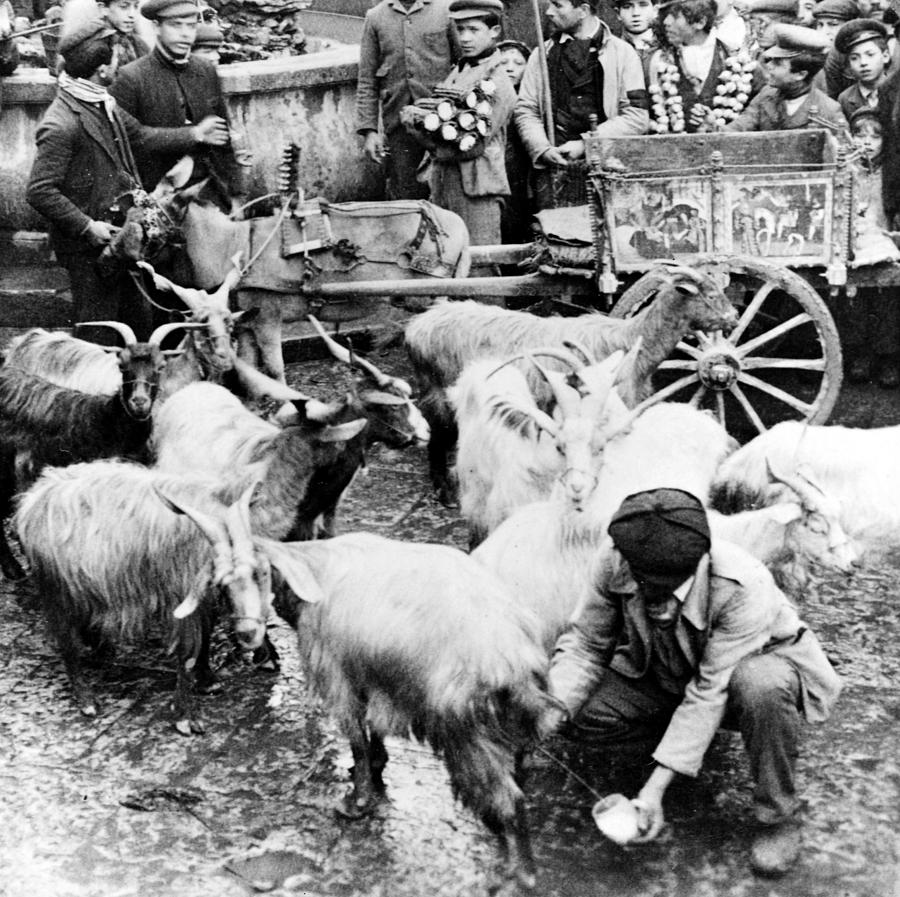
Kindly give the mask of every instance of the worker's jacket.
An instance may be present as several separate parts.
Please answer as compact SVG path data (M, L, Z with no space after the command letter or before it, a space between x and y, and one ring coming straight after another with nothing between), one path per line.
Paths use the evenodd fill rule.
M801 683L803 711L808 722L825 720L841 690L841 683L815 637L774 582L767 568L741 548L726 542L716 542L700 562L675 627L675 639L694 674L685 687L683 698L653 756L658 763L686 776L698 775L704 755L724 717L731 674L742 659L769 651L783 657L797 670ZM628 564L608 543L591 594L568 632L558 640L549 675L551 693L563 702L573 717L584 704L608 668L627 678L638 679L650 673L652 636L650 623Z
M744 111L725 128L729 131L761 131L790 130L812 128L828 128L837 134L846 131L847 125L840 104L815 87L811 88L798 108L791 114L787 113L784 100L776 88L767 85L750 102Z

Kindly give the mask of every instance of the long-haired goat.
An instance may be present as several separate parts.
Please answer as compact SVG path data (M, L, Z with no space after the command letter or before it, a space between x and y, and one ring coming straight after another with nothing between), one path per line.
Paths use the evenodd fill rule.
M844 530L856 543L862 555L887 550L900 542L900 480L895 459L900 455L900 426L867 429L808 425L802 422L787 421L778 424L740 448L722 464L712 485L711 500L714 507L727 513L784 501L784 488L768 480L766 461L781 471L802 466L819 485L840 504L840 521Z
M312 683L348 736L354 759L353 790L341 804L348 815L359 816L373 809L387 757L383 739L388 735L413 736L443 755L455 796L472 809L499 840L504 864L501 873L504 888L533 887L535 872L529 840L520 761L538 736L541 716L554 705L544 690L547 658L540 645L536 620L504 585L469 556L452 547L401 542L367 534L348 534L325 541L284 543L268 547L273 556L283 553L280 569L290 590L276 588L275 609L296 627ZM304 604L309 595L319 599L312 607Z
M81 678L81 646L100 647L143 636L155 622L171 631L178 658L174 707L176 728L184 735L203 730L195 716L191 692L194 682L211 678L208 660L209 634L216 612L215 592L223 592L229 599L235 635L247 650L263 644L271 597L269 557L251 535L249 503L253 484L226 507L215 498L213 484L166 476L142 467L121 462L100 461L63 468L48 468L22 499L15 516L15 526L32 570L48 624L60 650L78 707L87 716L98 714L97 700Z
M685 268L674 268L662 284L655 300L632 318L618 319L597 313L573 317L541 318L523 311L511 311L470 301L441 303L414 318L406 328L406 345L415 370L423 411L431 428L429 462L433 482L442 501L452 501L453 488L448 469L457 437L453 415L446 393L469 363L480 357L507 357L542 346L560 346L568 340L582 343L594 358L601 359L618 350L628 350L641 336L642 346L629 382L622 385L619 391L627 406L634 407L651 392L650 377L660 363L670 355L682 337L695 330L730 329L737 321L736 312L718 284L708 275ZM528 372L533 391L544 391L539 378Z

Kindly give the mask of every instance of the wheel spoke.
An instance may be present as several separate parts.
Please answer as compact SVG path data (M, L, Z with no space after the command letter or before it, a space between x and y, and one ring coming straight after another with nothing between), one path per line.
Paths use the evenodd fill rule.
M725 405L724 392L720 390L716 392L716 408L719 422L726 430Z
M763 356L752 356L741 359L741 366L744 370L765 368L770 369L784 369L814 371L824 372L826 368L826 358L808 359L796 359L774 358Z
M789 405L806 416L812 411L814 406L805 402L781 389L770 384L754 376L742 372L739 378L741 382L748 386L752 386L765 393Z
M813 320L809 313L803 312L799 314L740 346L735 346L735 352L741 357L765 344L781 337L790 331Z
M685 353L693 358L699 358L701 354L700 350L682 340L676 345L676 349Z
M765 300L774 288L775 284L770 282L765 282L756 292L741 316L737 325L730 335L730 340L735 345L745 331L748 326L759 310Z
M763 433L767 429L758 414L741 389L739 385L736 383L731 386L730 390L743 409L746 414L759 433Z
M701 384L697 390L695 391L688 404L698 409L707 390L705 385Z
M699 375L695 372L692 374L680 378L656 392L653 397L654 401L662 401L680 391L688 386L692 383L699 381Z
M697 369L697 361L693 359L682 359L678 360L670 360L661 362L658 366L657 370L680 370L693 371Z

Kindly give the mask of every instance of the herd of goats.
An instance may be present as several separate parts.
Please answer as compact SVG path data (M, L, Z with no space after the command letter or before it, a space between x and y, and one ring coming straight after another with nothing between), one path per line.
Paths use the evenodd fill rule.
M233 348L241 315L228 310L233 274L214 293L177 287L156 275L157 286L173 289L186 305L185 323L164 325L143 344L125 326L111 322L126 344L115 353L63 333L32 330L10 343L0 367L0 511L19 541L79 707L89 717L100 711L79 669L82 653L141 638L156 624L166 626L177 661L174 724L185 735L202 732L192 693L215 677L209 661L210 630L227 618L235 641L258 661L278 660L265 631L273 609L296 630L309 681L349 738L355 765L343 812L355 818L371 811L383 787L386 734L414 736L443 755L454 792L498 838L501 857L496 887L504 894L535 884L522 787L522 758L540 737L543 716L556 705L545 689L549 652L590 585L592 568L610 547L605 528L624 496L661 485L683 488L707 500L714 537L734 541L761 559L790 587L801 590L813 563L849 573L866 549L885 545L898 530L896 457L900 454L900 427L866 431L783 422L740 448L713 417L686 404L649 402L651 374L685 333L741 326L725 294L708 276L685 268L670 268L653 302L629 320L596 315L545 318L469 301L439 303L411 318L404 335L417 380L418 408L411 385L341 346L315 324L334 355L354 368L354 386L341 401L324 402L300 393L242 361ZM335 535L335 511L372 442L398 447L427 442L432 478L445 499L456 496L471 533L471 550L399 541L363 533ZM9 579L24 574L4 535L0 535L0 568ZM163 337L181 327L186 332L178 351L162 351ZM263 396L280 408L266 419L250 408Z

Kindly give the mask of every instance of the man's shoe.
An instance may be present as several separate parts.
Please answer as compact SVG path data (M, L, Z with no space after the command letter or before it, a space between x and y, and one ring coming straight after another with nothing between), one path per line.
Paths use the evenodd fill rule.
M767 828L755 838L751 850L751 865L755 873L766 876L780 876L792 869L798 858L801 850L802 830L801 822L790 820Z
M887 389L894 389L900 386L900 366L895 358L891 357L884 360L881 365L878 376L878 382L881 387Z
M861 383L868 382L871 378L871 363L869 358L865 357L860 357L853 360L850 365L847 373L849 381L853 383Z

